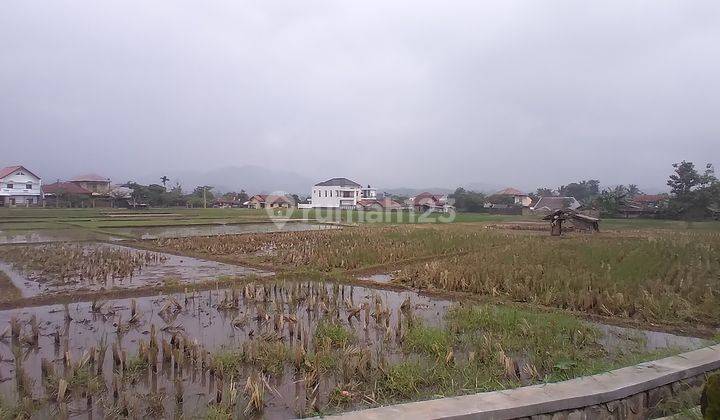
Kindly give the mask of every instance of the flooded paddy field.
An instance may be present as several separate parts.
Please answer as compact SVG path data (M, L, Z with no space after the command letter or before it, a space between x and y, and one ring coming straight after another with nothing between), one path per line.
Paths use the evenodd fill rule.
M122 228L104 228L103 230L111 234L116 233L119 235L134 237L138 239L151 239L172 238L225 235L255 233L287 232L291 232L315 230L336 229L340 227L335 225L291 221L280 224L276 224L271 222L257 223L224 224L212 225L182 226L157 226Z
M141 250L113 244L101 243L54 243L39 245L8 246L0 248L0 269L20 291L23 297L29 297L41 294L54 294L85 291L99 291L115 289L130 289L169 285L186 284L191 285L224 277L245 277L251 275L263 276L271 273L250 268L176 255Z
M416 294L307 280L253 282L234 288L147 297L55 305L0 311L0 392L16 412L36 412L40 417L59 414L71 417L128 415L132 417L194 416L287 418L327 413L383 403L504 388L592 373L653 356L658 345L680 351L706 344L702 341L665 334L649 339L645 332L589 324L567 315L542 313L501 306L456 304Z
M118 240L121 238L89 230L68 228L66 229L45 229L23 230L0 230L0 245L5 244L37 243L52 242L79 241L112 240Z

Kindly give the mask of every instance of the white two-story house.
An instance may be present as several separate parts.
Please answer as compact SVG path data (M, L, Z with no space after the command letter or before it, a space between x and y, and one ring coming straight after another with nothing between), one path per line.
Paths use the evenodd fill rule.
M39 205L42 200L42 179L21 165L7 167L0 169L0 206L6 207Z
M355 209L358 201L365 199L376 199L376 190L368 185L366 188L359 184L346 178L333 178L329 180L315 184L313 187L311 195L311 206L314 208L328 208Z

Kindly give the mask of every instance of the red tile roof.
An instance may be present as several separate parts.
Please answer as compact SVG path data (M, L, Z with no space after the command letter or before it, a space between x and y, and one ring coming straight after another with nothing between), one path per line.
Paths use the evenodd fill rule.
M82 194L91 195L92 192L78 185L71 182L56 182L51 184L45 184L42 188L44 193L49 194L56 194L61 191L72 194Z
M111 179L92 173L90 174L86 174L77 176L70 180L72 182L109 182L110 180Z
M428 192L424 192L417 195L413 198L413 204L417 206L418 205L422 205L421 200L426 199L430 199L436 203L441 203L445 197L444 195L440 195L434 194Z
M528 195L519 190L514 188L509 187L495 193L495 195L500 195L521 196L526 196Z
M292 200L285 196L281 195L274 195L258 194L251 197L248 201L255 200L259 202L264 202L272 204L278 202L284 202L292 204Z
M380 205L383 209L401 208L402 206L401 204L395 201L388 197L386 197L380 200L374 199L363 199L358 201L357 204L363 207L366 207L371 205L376 204Z

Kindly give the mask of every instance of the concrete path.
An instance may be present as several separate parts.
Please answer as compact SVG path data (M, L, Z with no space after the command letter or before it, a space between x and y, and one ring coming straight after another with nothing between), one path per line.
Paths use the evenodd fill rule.
M489 392L463 396L415 402L349 412L332 417L346 420L373 419L455 419L467 418L480 419L508 419L582 408L622 399L675 382L702 374L709 371L720 369L720 345L704 348L679 355L616 370L605 373L556 383L536 385L508 390Z

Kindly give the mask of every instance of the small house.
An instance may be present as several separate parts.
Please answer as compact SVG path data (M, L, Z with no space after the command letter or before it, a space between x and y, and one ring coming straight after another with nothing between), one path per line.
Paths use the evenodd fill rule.
M395 211L402 210L403 206L399 203L388 197L381 199L365 199L358 201L357 208L358 210L371 211Z
M248 208L256 209L273 208L288 208L294 206L294 201L290 198L284 195L264 194L253 195L246 203Z
M40 177L21 165L7 167L0 169L0 206L8 207L21 206L32 206L40 204L42 200L42 182Z
M437 194L433 194L429 192L423 192L409 199L414 210L420 212L447 212L453 207L448 204L448 199L447 195Z
M497 192L490 197L490 202L493 204L498 204L513 205L525 207L529 207L531 205L532 199L526 194L519 190L515 188L509 187Z
M105 195L109 194L111 187L110 179L96 174L84 174L72 178L69 182L75 184L96 195Z
M92 192L72 182L65 182L60 181L53 183L44 185L43 188L44 199L47 206L65 207L92 207L92 201L91 203Z

